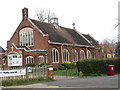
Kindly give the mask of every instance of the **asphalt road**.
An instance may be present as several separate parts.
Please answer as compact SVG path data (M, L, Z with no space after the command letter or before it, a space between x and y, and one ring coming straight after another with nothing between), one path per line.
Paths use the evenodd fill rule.
M113 75L115 76L109 76L95 77L80 78L67 79L61 80L59 80L54 82L42 83L43 84L51 86L66 87L71 87L86 88L118 88L118 75Z

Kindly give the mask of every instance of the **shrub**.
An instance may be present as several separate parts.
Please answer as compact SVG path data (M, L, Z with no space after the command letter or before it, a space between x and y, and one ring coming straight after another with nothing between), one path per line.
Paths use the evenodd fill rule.
M65 69L72 69L74 67L74 63L69 61L66 62L64 62L64 63L60 65L64 66Z
M30 64L26 64L26 67L33 67L37 65L33 63L28 63Z
M94 74L98 73L96 74L101 74L106 73L106 65L115 65L114 68L115 72L119 72L120 70L120 60L118 59L113 59L115 60L111 59L101 59L97 60L94 59L90 60L85 60L79 61L77 62L77 66L79 73L81 71L85 74L90 74L90 73Z
M38 65L41 66L39 67L50 65L46 63L42 63Z
M65 67L61 65L57 68L60 70L65 70Z

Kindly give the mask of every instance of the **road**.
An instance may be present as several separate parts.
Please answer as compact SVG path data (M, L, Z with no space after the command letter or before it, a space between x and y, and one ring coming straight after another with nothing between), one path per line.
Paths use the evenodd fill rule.
M60 79L56 81L44 83L40 83L28 85L15 86L5 87L1 87L4 88L72 88L70 87L77 88L118 88L118 75L113 75L115 76L108 76L94 77L77 78L73 78L63 79L65 78L61 79Z
M64 87L72 87L87 88L118 88L118 75L114 75L116 76L109 76L95 77L80 78L68 79L60 80L53 82L43 83L43 84L55 86Z

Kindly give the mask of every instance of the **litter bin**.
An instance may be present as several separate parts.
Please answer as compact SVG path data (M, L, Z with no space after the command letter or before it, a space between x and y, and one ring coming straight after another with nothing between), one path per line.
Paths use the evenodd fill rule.
M50 65L46 68L48 68L48 78L53 79L53 66Z
M114 65L106 65L107 72L108 76L110 76L114 75L114 67L113 69Z

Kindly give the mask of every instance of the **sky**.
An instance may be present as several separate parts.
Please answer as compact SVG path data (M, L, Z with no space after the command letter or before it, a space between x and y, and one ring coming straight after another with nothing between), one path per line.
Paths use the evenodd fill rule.
M113 40L113 39L116 40L118 36L118 29L116 28L114 28L117 23L118 17L118 1L120 0L1 0L0 3L0 46L2 46L5 50L7 46L7 41L10 40L10 39L15 31L22 20L22 10L24 7L28 8L29 14L29 18L36 19L37 19L36 13L35 10L38 9L45 9L50 10L50 11L55 13L56 17L60 18L59 19L59 25L65 27L69 28L73 28L72 24L73 22L75 23L75 27L78 32L85 34L89 34L94 37L94 38L100 42L101 42L106 39Z

